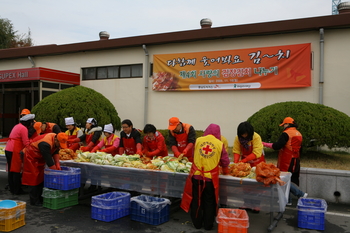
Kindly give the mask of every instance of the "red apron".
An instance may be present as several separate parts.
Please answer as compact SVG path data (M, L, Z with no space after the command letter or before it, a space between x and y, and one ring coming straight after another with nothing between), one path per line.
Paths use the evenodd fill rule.
M155 140L146 140L145 143L147 143L147 146L149 150L149 152L152 152L158 149L158 141L157 136ZM159 156L163 157L168 156L168 153L167 148L163 148L163 150L161 150L157 156ZM152 158L154 157L152 156L151 156Z
M10 140L14 140L14 145L12 153L11 165L10 172L15 172L20 173L22 172L23 162L20 155L20 151L23 150L24 146L22 140L23 139L17 138L10 138Z
M122 138L124 147L124 151L126 152L123 152L127 155L132 155L136 154L136 144L134 138Z
M186 133L176 134L175 132L174 136L177 142L177 147L180 153L181 151L181 154L186 147L187 145L188 134ZM185 157L187 157L190 162L193 162L193 148L189 150L188 151L184 156Z
M264 154L262 154L260 158L257 158L253 160L251 160L246 162L249 163L251 167L255 167L257 165L262 162L265 162ZM246 157L252 153L253 149L253 145L249 145L248 151L247 149L245 149L242 145L241 147L242 155L242 159L246 158Z
M73 150L74 151L78 150L80 146L79 143L73 142L71 142L67 141L67 146L68 148ZM69 129L68 131L67 129L66 134L68 135L68 139L73 139L77 138L77 134L73 134L73 135L67 134L67 131L70 133ZM74 129L73 133L77 133L76 129L75 131Z
M23 169L22 184L24 185L35 186L41 184L44 180L44 173L45 161L38 147L36 146L39 144L34 142L35 146L32 143L25 148L25 156L24 160ZM54 145L54 138L56 134L51 133L53 134L44 134L37 137L37 141L44 141L50 144L50 145ZM52 155L55 151L57 149L53 146L51 146L51 153ZM46 136L48 140L40 140L44 138ZM47 135L51 135L48 138Z
M110 144L108 144L108 141L106 137L104 139L104 145L105 149L108 149L104 151L107 153L111 153L114 156L119 153L119 147L118 147L114 149L112 149L114 141L118 138L117 136L113 134L112 137L113 137L111 141L110 140ZM106 148L111 148L109 149Z
M187 212L190 210L190 206L193 198L192 193L192 178L194 174L197 170L201 172L203 177L204 177L204 173L211 173L213 185L215 190L216 203L218 204L219 194L219 166L217 166L213 169L210 171L202 171L198 169L194 163L193 162L191 169L191 170L186 180L186 184L185 185L183 194L180 207L185 211ZM198 206L200 206L200 202L199 204ZM200 197L199 200L200 201Z
M86 134L86 136L85 140L87 145L91 142L94 134ZM94 146L98 145L100 141L101 140L97 140L95 144L94 142Z

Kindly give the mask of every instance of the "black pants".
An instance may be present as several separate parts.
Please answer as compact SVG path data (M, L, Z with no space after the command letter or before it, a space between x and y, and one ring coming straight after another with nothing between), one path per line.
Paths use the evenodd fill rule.
M193 197L190 208L190 213L192 221L196 229L200 229L204 225L205 230L212 230L215 219L217 206L215 194L215 190L212 182L204 182L203 180L199 180L192 178L192 191Z
M8 168L8 179L9 189L12 194L17 194L15 195L21 194L22 191L21 186L21 178L22 174L17 172L12 172L10 171L12 158L13 152L7 151L5 149L5 155L7 160Z
M33 205L42 204L43 200L42 194L43 192L44 183L41 183L41 184L34 186L30 186L31 188L29 194L30 200L30 204Z
M298 158L292 158L290 165L288 169L288 171L292 173L291 180L291 182L295 183L298 187L299 185L300 168L300 159Z

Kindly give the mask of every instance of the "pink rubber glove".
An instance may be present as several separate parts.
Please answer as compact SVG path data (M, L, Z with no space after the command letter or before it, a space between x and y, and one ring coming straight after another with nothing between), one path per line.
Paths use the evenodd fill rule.
M263 146L269 148L274 149L272 147L273 143L270 143L262 142Z

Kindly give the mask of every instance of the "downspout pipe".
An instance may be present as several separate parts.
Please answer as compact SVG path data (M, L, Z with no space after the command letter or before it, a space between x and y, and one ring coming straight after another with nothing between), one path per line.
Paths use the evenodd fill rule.
M145 126L148 122L148 88L149 68L149 54L146 46L145 43L142 47L145 53L145 66L144 70L145 86L144 106L144 124Z
M30 55L29 57L28 55L28 58L32 65L32 69L33 68L35 67L35 63Z
M324 77L324 29L322 28L319 29L320 39L320 69L319 86L319 104L323 104L323 95Z

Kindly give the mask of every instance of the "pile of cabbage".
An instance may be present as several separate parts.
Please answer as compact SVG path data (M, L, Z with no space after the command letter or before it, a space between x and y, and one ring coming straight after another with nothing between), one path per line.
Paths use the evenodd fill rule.
M162 157L164 158L158 157L154 157L149 163L145 164L142 162L142 158L139 154L131 155L117 155L113 156L104 152L98 152L94 153L86 152L77 152L77 158L73 161L78 162L90 162L101 165L109 165L121 167L129 167L145 169L162 170L160 171L174 172L189 173L190 169L191 169L192 163L188 161L186 157L179 159L175 157L170 156Z

